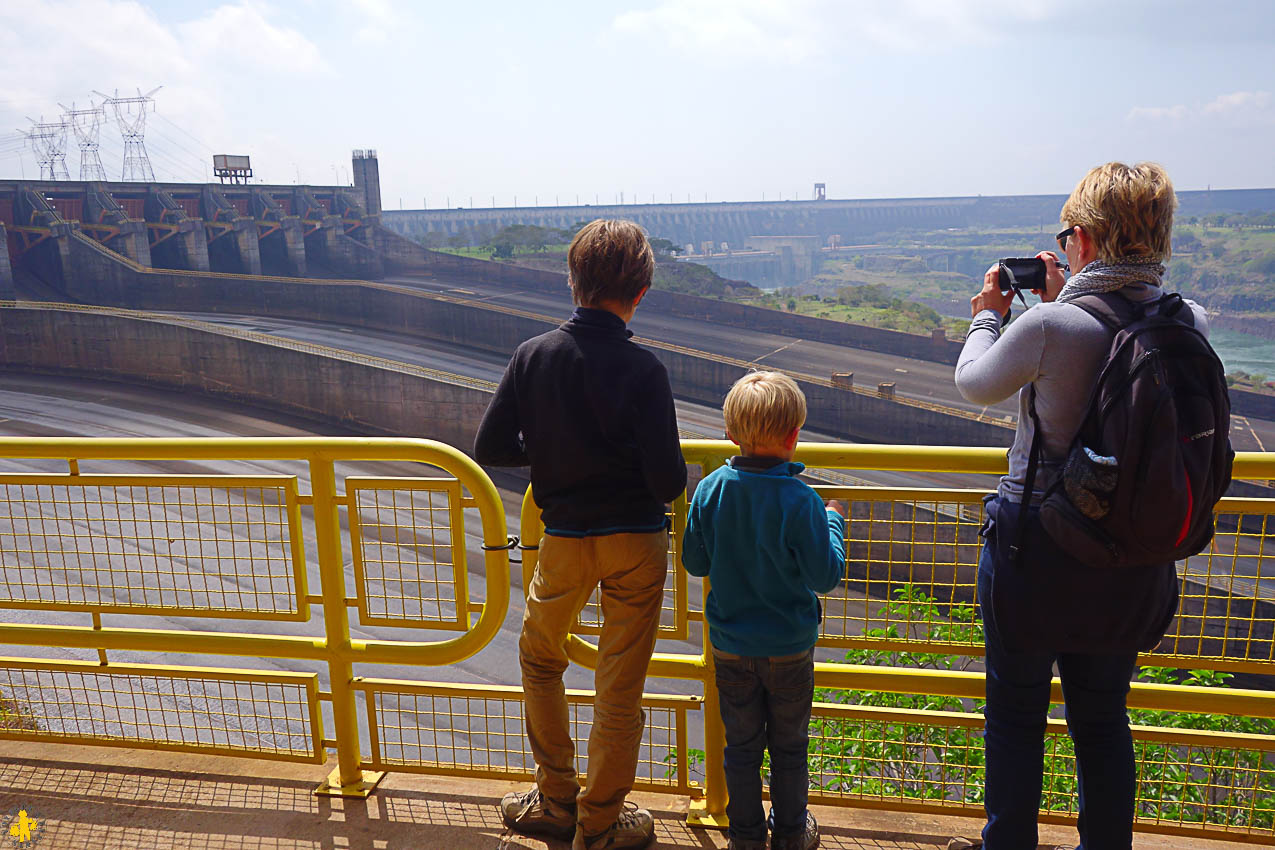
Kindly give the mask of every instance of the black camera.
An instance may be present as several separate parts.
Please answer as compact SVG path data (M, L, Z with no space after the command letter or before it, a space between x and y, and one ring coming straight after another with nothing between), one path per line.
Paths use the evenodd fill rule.
M998 264L999 273L998 278L999 288L1002 293L1013 291L1021 297L1023 291L1037 290L1044 291L1046 287L1046 263L1040 258L1006 258L1000 260Z

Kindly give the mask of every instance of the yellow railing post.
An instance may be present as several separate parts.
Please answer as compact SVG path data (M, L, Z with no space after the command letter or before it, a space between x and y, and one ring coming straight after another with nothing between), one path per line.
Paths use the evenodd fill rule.
M346 585L340 533L340 522L333 461L327 457L312 457L309 462L325 631L329 670L331 699L338 766L316 790L315 794L348 797L367 797L385 773L362 770L352 666L350 659L351 643L346 602Z
M703 685L705 702L703 715L704 729L704 767L705 793L702 801L692 801L687 818L690 825L725 829L729 824L725 812L728 798L725 779L724 764L725 735L720 712L719 692L716 686L714 661L709 636L708 621L704 618L701 629L703 672ZM703 460L702 472L706 476L725 462L720 458L714 457ZM702 599L701 610L705 610L711 586L708 577L702 578Z

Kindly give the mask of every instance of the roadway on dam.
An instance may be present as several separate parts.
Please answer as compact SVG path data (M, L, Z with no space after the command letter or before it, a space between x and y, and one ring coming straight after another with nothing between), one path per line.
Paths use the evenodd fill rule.
M964 400L954 386L954 368L946 364L810 340L805 340L674 316L640 307L630 326L636 335L750 362L761 368L772 368L827 379L833 372L853 372L856 385L873 389L881 382L895 382L898 395L996 417L1017 418L1017 395L995 405L977 405ZM564 284L562 296L495 284L477 283L465 279L402 275L388 278L385 282L542 314L552 317L565 317L571 310L570 295ZM1275 448L1275 421L1235 415L1233 421L1231 440L1235 451L1264 451ZM918 337L918 346L928 345L928 340Z

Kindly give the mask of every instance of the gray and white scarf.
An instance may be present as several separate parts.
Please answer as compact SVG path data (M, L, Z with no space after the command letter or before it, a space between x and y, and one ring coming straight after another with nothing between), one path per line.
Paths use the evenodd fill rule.
M1111 264L1097 259L1087 265L1078 273L1071 276L1055 299L1059 302L1066 302L1083 295L1116 291L1128 285L1140 283L1157 287L1162 285L1161 280L1166 268L1158 259L1147 256L1126 256L1117 258Z

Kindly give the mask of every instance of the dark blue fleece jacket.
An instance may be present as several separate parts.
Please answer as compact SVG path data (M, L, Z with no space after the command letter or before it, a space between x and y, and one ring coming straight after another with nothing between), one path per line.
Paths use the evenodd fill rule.
M796 477L805 467L801 463L740 457L710 473L698 484L691 504L682 547L682 563L689 574L710 577L711 587L705 610L713 646L727 652L749 656L778 656L799 653L815 645L821 611L816 594L835 589L844 574L844 519L825 507L814 490Z

